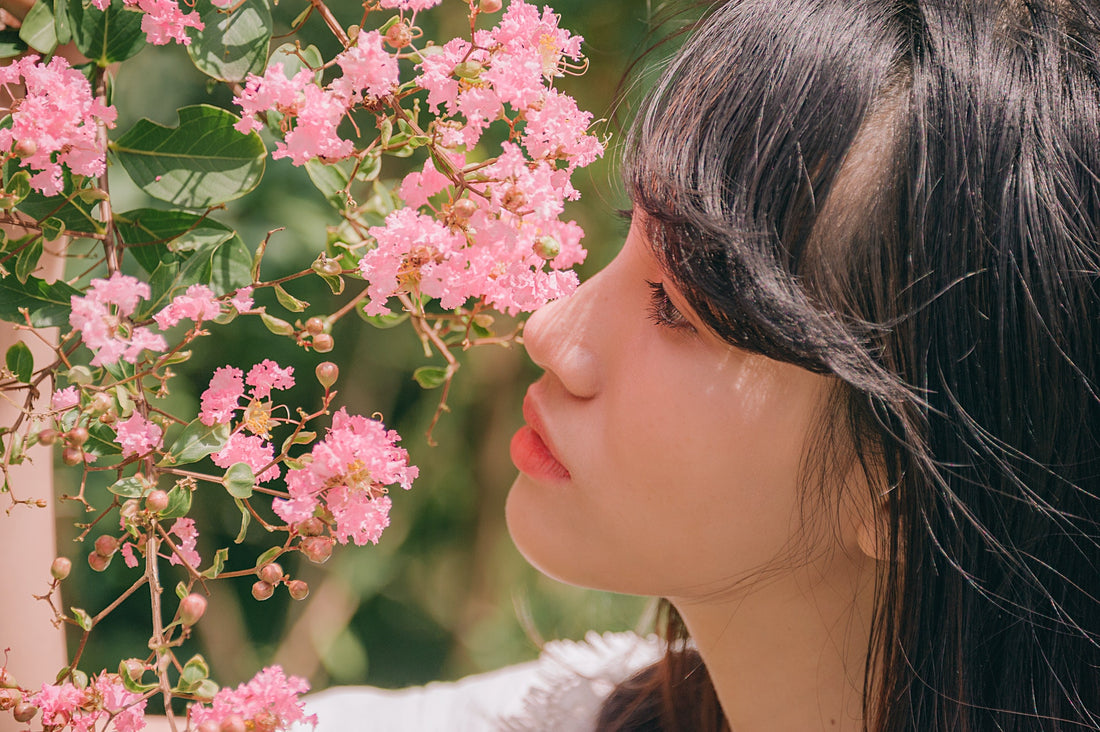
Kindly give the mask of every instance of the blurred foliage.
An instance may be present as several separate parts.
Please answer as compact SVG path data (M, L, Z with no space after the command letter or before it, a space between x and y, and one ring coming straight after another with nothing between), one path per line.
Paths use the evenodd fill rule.
M323 568L288 555L285 570L309 583L312 593L302 602L292 602L283 588L263 604L251 599L249 579L218 583L192 645L209 659L221 684L234 684L251 677L264 663L280 662L292 673L309 677L315 687L354 683L394 687L456 677L532 658L538 653L536 638L579 637L587 630L633 629L642 619L646 601L567 587L540 576L516 553L504 525L503 502L515 472L506 453L509 437L521 423L522 392L539 374L518 348L483 348L466 354L449 401L451 408L434 432L438 447L429 447L424 437L439 395L416 386L410 374L425 361L412 329L375 330L352 316L340 321L334 331L336 349L327 357L341 365L337 402L353 413L382 413L387 425L399 431L421 473L411 492L394 495L393 521L377 547L340 547ZM238 229L251 248L275 225L287 227L274 235L265 260L265 276L277 276L301 267L318 249L335 217L301 170L283 160L270 162L259 192L215 216ZM591 67L585 75L559 81L613 135L618 132L609 104L629 64L650 43L649 26L655 11L645 2L596 3L582 0L559 0L553 5L566 27L584 36ZM219 328L180 369L170 398L180 413L191 412L215 367L228 364L246 368L265 357L295 367L298 384L286 397L291 406L315 407L322 392L311 374L319 358L243 319ZM123 64L115 89L121 130L142 116L173 125L177 107L206 100L208 82L187 60L181 47L146 48L137 63ZM585 228L590 255L581 275L590 274L613 257L625 231L611 211L626 204L617 181L615 145L604 159L576 176L583 198L569 213ZM141 634L149 604L140 592L123 605L120 621L98 630L86 654L87 668L101 668L120 657L145 655L147 638ZM231 546L227 569L245 568L265 546L233 546L241 518L231 502L204 503L198 525L207 527L198 549L207 558L216 546ZM69 582L90 611L105 605L133 580L119 565L104 573L75 572ZM447 0L422 17L427 28L438 23L437 37L462 34L465 18L458 3ZM307 278L292 285L295 296L334 311L346 297L333 297L319 279ZM62 553L82 562L90 547L71 547L73 521L86 520L75 503L62 503ZM334 39L315 16L297 37L334 53ZM119 211L152 203L139 190L118 187L111 192ZM286 0L275 8L277 33L285 32L303 4ZM350 0L329 3L338 18L357 22L361 10ZM59 489L75 493L74 476L59 466ZM229 92L220 87L218 101L228 105ZM384 177L399 177L405 171L385 169ZM274 300L258 302L279 311ZM263 530L253 524L250 538Z

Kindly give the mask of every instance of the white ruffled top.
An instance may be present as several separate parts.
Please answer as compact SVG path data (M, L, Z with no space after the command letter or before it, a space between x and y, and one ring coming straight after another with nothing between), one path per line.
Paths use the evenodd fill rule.
M655 636L643 638L631 633L588 633L583 642L563 640L548 642L537 660L469 677L453 682L441 682L400 690L387 690L370 687L337 687L306 697L307 711L318 716L317 732L391 731L396 732L490 732L591 732L604 699L617 685L659 658L662 652ZM308 727L299 726L292 732L307 732Z

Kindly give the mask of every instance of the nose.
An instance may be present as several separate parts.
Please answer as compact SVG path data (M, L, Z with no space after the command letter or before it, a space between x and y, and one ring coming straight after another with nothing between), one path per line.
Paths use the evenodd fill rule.
M579 398L591 398L598 393L600 386L600 367L597 355L600 302L599 282L602 276L598 275L579 287L573 295L547 304L530 316L524 328L524 344L531 358L537 365L555 376L570 394Z

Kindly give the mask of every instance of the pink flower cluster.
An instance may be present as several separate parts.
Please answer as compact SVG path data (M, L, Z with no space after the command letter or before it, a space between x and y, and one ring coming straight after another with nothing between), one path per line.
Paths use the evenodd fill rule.
M150 43L154 45L164 45L171 41L188 46L191 42L186 29L202 30L204 26L197 12L184 13L176 0L124 0L125 6L143 12L142 29ZM106 10L112 0L91 0L92 4L100 10ZM233 0L212 0L215 6L224 8L229 6Z
M206 320L210 320L218 316L221 312L221 307L212 290L206 285L197 284L189 286L185 293L174 298L170 304L153 316L159 328L165 330L176 325L182 319L190 319L197 325Z
M80 688L69 682L58 684L43 684L41 691L30 698L30 702L41 709L42 723L48 728L64 728L79 732L91 732L101 720L110 720L110 724L98 729L120 732L137 732L146 726L144 715L146 701L138 694L125 690L119 675L104 673L93 678L86 688Z
M201 405L199 417L208 426L231 423L240 407L240 399L246 396L245 383L252 388L248 394L249 402L245 407L241 424L232 434L224 447L210 457L219 467L228 468L239 461L248 464L257 475L257 481L266 482L279 477L280 471L277 465L269 466L274 457L274 447L269 441L270 406L264 402L274 389L285 390L294 386L293 367L284 368L268 358L251 368L247 376L238 368L227 366L217 368L209 386L200 397Z
M316 725L316 715L306 715L303 704L297 696L309 690L308 682L297 676L287 677L279 666L271 666L262 670L250 681L240 685L235 689L223 689L217 693L210 706L193 704L188 711L192 727L200 732L231 728L246 728L260 730L286 730L293 724L298 722Z
M145 419L140 412L134 411L130 417L117 425L117 442L121 446L123 457L139 456L161 447L162 443L163 431L160 426Z
M396 57L384 49L381 36L376 30L359 34L354 45L338 55L335 60L343 74L326 87L318 86L313 70L303 69L288 79L281 63L271 64L263 76L249 75L243 92L233 100L242 108L243 117L236 127L241 133L262 129L259 114L272 110L284 115L285 140L277 143L273 158L289 157L295 165L303 165L315 157L330 160L342 159L353 151L353 142L340 138L337 129L341 121L351 108L366 98L374 99L387 95L398 82L398 63Z
M83 342L94 354L91 364L96 367L116 363L121 359L136 364L144 350L157 352L166 350L167 344L163 336L144 326L134 326L128 319L136 309L139 300L148 299L151 293L149 285L133 277L116 272L109 279L93 279L85 296L72 296L70 322L74 330L80 332Z
M289 471L285 479L291 498L287 500L275 499L273 508L278 515L289 523L301 522L313 516L321 503L335 519L334 536L342 543L352 540L356 544L377 543L389 520L390 500L386 494L388 485L398 484L407 491L418 474L418 468L408 465L408 452L395 444L401 439L395 431L387 430L380 421L348 414L343 408L334 415L333 424L325 438L312 448L306 467Z
M513 118L518 142L504 143L502 154L490 165L480 167L470 193L430 216L408 209L398 210L369 232L377 246L362 257L359 270L369 284L368 314L388 313L387 298L402 292L417 292L439 299L443 308L455 308L475 297L504 312L529 311L575 290L577 277L566 270L585 259L580 242L583 232L574 222L559 221L565 202L579 196L569 181L573 169L590 164L604 152L602 142L588 132L592 115L579 109L572 98L547 85L572 62L580 62L580 38L558 27L558 16L518 0L511 4L496 29L476 32L472 42L456 38L422 60L416 82L427 91L429 105L455 122L435 127L442 146L454 151L448 160L455 171L462 171L466 156L458 150L475 148L488 126L498 119ZM432 197L448 189L452 182L429 160L422 169L407 175L398 193L414 209L427 205Z
M30 55L0 68L0 83L9 87L10 98L19 96L13 91L22 85L25 96L12 102L11 109L12 122L10 128L0 129L0 149L20 157L24 165L38 172L31 176L31 186L46 195L55 195L63 189L62 164L78 175L99 176L105 171L105 150L98 134L98 124L113 127L117 114L114 108L93 97L89 80L60 56L55 56L47 63L40 63L38 56Z

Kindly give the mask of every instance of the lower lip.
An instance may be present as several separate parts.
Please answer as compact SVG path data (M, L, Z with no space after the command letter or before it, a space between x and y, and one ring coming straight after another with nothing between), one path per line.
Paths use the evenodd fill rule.
M519 470L530 477L551 482L562 482L570 479L570 473L552 454L540 436L531 427L524 425L514 435L510 444L510 453L512 461Z

